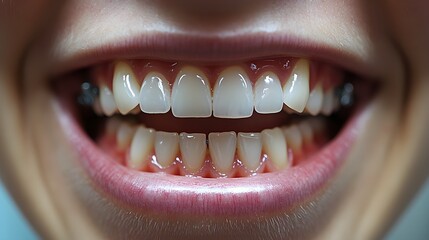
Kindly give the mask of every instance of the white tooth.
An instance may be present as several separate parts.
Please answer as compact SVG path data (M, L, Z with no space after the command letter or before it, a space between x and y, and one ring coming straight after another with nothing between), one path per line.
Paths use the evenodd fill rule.
M198 172L201 168L204 162L206 154L207 147L206 140L206 135L201 133L187 134L189 133L181 133L180 136L180 142L179 142L182 159L185 166L188 172L193 173Z
M261 134L262 136L262 143L264 151L266 152L269 158L277 169L281 169L285 168L288 164L287 148L287 144L284 136L280 128L275 128L273 129L269 129L263 130Z
M165 77L161 74L157 72L149 72L146 76L142 84L139 97L140 108L143 112L148 113L167 113L170 109L170 87L168 82Z
M139 94L140 87L136 80L136 78L131 68L128 64L122 62L118 62L115 67L113 81L113 90L114 98L116 102L118 109L121 114L126 114L137 106L139 102L138 98Z
M142 126L139 126L133 138L130 150L130 156L128 166L135 169L141 169L146 163L150 157L151 151L153 150L154 140L155 131L153 129L149 129Z
M100 100L101 108L105 115L107 116L111 116L116 112L117 108L117 106L112 92L104 83L100 88Z
M299 129L296 125L293 125L289 127L283 129L283 132L287 142L291 149L295 151L296 152L300 152L302 147L303 140L302 135Z
M179 138L178 133L175 133L158 131L155 134L155 152L157 161L160 166L165 168L169 166L174 162L176 157L178 153L179 145Z
M303 141L307 143L312 143L313 139L313 130L311 126L310 127L309 122L305 122L307 121L299 123L298 127L303 138Z
M302 112L306 106L309 96L309 84L310 72L309 61L305 59L299 59L296 64L292 71L290 76L283 88L283 102L289 107L294 110L298 112Z
M237 149L239 158L247 169L251 171L257 170L260 165L261 153L262 149L261 134L259 133L243 133L239 132L238 135Z
M246 73L239 67L230 67L221 72L217 80L214 91L213 100L213 114L215 117L226 118L242 118L249 117L253 114L254 99L252 87L251 83Z
M223 132L221 133L210 133L208 138L209 140L209 149L213 165L214 165L215 169L221 173L226 174L232 170L235 155L236 145L236 136L235 132Z
M175 117L210 117L212 113L212 100L211 96L210 85L205 74L197 68L188 66L181 69L181 70L177 76L173 86L172 97L172 112Z
M116 138L117 142L118 149L121 150L125 150L130 144L134 134L135 129L129 124L127 123L121 123L118 129Z
M333 111L335 106L333 105L335 104L334 101L335 101L334 90L333 88L330 88L325 94L322 107L321 112L326 115L330 115Z
M103 115L103 111L101 105L100 100L99 98L95 98L93 105L94 113L95 111L96 115L100 116Z
M277 75L271 72L267 72L260 77L257 81L255 85L255 111L259 113L276 113L281 111L283 106L283 102L282 98L283 94L281 85Z
M322 84L323 83L319 82L310 93L306 108L308 112L314 116L320 113L322 107L323 99L323 89Z

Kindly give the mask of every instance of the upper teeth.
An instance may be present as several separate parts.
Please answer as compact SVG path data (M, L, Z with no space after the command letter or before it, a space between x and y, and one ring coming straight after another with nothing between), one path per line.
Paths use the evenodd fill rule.
M142 112L154 114L165 113L171 110L174 117L208 117L212 116L220 118L243 118L250 117L254 110L260 114L276 113L284 109L288 111L305 112L315 115L320 113L331 114L338 106L338 102L334 95L334 90L332 86L324 90L321 81L316 82L315 86L310 93L310 62L305 59L300 59L296 63L287 77L281 80L277 74L272 71L266 71L259 75L254 83L243 68L238 66L233 66L226 68L218 74L216 83L211 88L209 79L205 73L197 67L189 66L182 67L176 76L173 84L161 73L154 71L147 73L142 81L138 80L130 65L124 62L116 63L113 76L113 92L107 83L99 81L100 97L99 101L102 112L109 116L118 111L124 115L130 112L136 112L138 104Z

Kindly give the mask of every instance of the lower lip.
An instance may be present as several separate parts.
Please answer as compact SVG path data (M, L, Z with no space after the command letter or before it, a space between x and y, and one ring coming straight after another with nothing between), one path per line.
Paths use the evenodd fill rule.
M325 188L341 166L346 158L357 136L357 130L363 112L358 110L341 131L331 142L310 158L291 168L277 172L261 174L256 176L239 178L198 178L170 175L159 173L150 173L135 171L127 168L114 161L110 156L100 150L87 135L76 121L72 113L64 110L69 108L57 104L55 108L61 125L74 150L78 154L81 164L97 187L118 202L138 211L157 214L203 216L244 216L252 214L268 214L288 211L298 204L305 202L315 197Z

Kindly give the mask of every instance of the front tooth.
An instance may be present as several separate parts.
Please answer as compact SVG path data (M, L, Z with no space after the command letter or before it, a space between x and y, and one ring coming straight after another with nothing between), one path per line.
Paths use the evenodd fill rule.
M116 112L117 108L117 107L113 94L109 88L104 84L100 86L100 100L101 108L105 115L107 116L111 116Z
M141 169L145 164L149 157L153 148L155 131L153 129L149 129L142 126L139 126L133 138L130 150L130 158L128 164L131 168L137 169Z
M241 67L230 67L221 72L217 80L214 91L213 100L213 114L215 117L226 118L242 118L249 117L253 114L254 99L252 86L248 76Z
M326 93L324 98L322 107L321 112L326 115L330 115L333 111L335 106L334 107L335 101L334 103L335 99L334 90L333 88L330 88Z
M283 130L284 135L288 144L293 151L297 153L300 153L301 151L303 140L301 132L297 126L295 125L293 125L284 129Z
M271 72L267 72L260 77L257 81L255 85L255 111L259 113L275 113L280 112L283 106L282 96L283 94L280 82L276 74Z
M201 168L205 159L207 147L206 140L206 135L201 133L187 134L189 133L181 133L180 136L180 143L179 141L181 155L183 159L182 159L187 171L191 173L197 173Z
M309 61L304 59L299 59L296 64L292 71L290 76L283 88L283 102L289 107L294 110L298 112L302 112L306 106L309 96L309 79L310 75L309 66Z
M173 86L172 97L172 112L175 117L210 117L212 113L212 100L211 96L210 85L205 74L196 68L188 66L181 69L181 70L177 76Z
M235 132L224 132L220 133L209 133L209 149L212 161L214 166L217 171L223 174L226 174L232 170L235 155L236 145L236 136Z
M124 115L126 114L137 106L140 100L138 100L140 87L136 80L136 78L131 68L128 64L122 62L118 62L115 67L113 81L113 90L114 98L116 102L119 112Z
M130 143L134 133L134 129L130 124L126 123L121 123L118 129L116 138L117 142L117 146L119 150L124 150L128 147Z
M284 136L280 128L275 128L273 129L269 129L263 130L261 134L262 136L262 143L264 150L273 163L277 169L281 169L285 168L288 164L287 148L287 144Z
M260 161L262 149L261 134L259 133L243 133L239 132L238 135L238 140L237 144L238 156L246 168L251 171L256 171L260 165Z
M323 99L323 89L322 84L323 83L319 82L310 93L306 108L308 112L314 116L320 113L322 107Z
M170 109L170 87L168 82L165 77L161 74L156 72L149 72L146 76L142 84L139 97L140 103L140 108L143 112L148 113L167 113Z
M160 166L165 168L166 167L170 166L174 161L177 155L179 146L179 138L178 133L174 133L158 131L155 134L155 152L157 161Z

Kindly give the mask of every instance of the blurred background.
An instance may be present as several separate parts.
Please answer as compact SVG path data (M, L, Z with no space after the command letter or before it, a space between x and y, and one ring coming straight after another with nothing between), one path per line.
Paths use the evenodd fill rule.
M389 232L385 238L385 240L429 240L429 179L428 179L416 197L411 203L407 210L403 214L401 218L397 221L393 229ZM27 240L40 239L17 208L1 182L0 183L0 240L6 240L10 239L19 240Z

